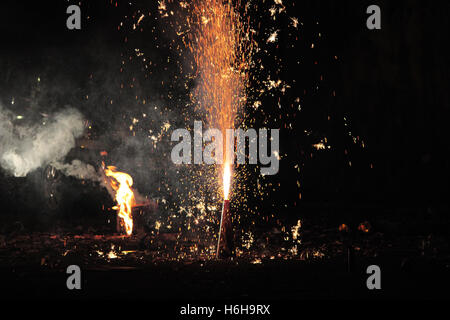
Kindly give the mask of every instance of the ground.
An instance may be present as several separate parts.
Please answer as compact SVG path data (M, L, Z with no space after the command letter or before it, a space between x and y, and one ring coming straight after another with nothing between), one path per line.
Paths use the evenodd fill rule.
M416 234L414 227L418 220L401 219L404 215L392 215L388 218L377 217L372 224L366 223L369 228L348 233L328 225L321 225L318 220L313 223L304 223L298 232L298 240L287 239L287 234L275 228L255 235L255 239L248 250L242 246L233 259L215 260L214 255L214 244L200 238L190 238L183 234L167 233L126 237L120 235L59 233L27 232L17 230L0 237L0 275L3 292L9 298L103 298L148 299L155 301L217 301L225 299L243 301L255 299L277 301L326 298L335 299L355 298L360 299L448 298L447 286L450 282L450 257L447 238L433 222L433 216L424 219L420 225L420 230L426 230L430 233ZM66 288L66 267L73 264L79 265L82 271L82 291L71 291ZM382 289L378 291L367 290L367 267L373 264L380 266L382 273ZM441 223L440 228L445 230L446 225Z

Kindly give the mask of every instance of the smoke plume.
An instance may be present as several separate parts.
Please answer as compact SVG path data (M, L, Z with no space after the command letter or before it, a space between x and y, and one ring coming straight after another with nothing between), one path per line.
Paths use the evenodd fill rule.
M0 165L3 169L17 177L24 177L30 172L51 163L56 163L63 159L75 145L75 139L81 136L84 130L84 122L82 114L78 111L72 108L67 108L46 119L38 124L22 124L17 119L21 118L16 116L12 112L0 106Z
M81 180L88 180L96 182L101 182L101 176L92 165L83 162L77 159L76 159L69 163L53 162L52 165L54 168L62 172L64 175L74 177Z

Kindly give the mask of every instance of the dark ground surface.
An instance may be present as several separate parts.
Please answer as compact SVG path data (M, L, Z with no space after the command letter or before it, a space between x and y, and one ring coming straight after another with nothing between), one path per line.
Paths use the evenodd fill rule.
M0 236L0 281L4 298L17 299L29 298L48 299L146 299L154 301L206 302L211 301L280 301L320 299L446 299L450 297L447 289L450 282L450 254L446 232L447 226L438 213L429 213L418 219L422 214L418 212L415 219L405 219L404 213L378 217L372 223L368 232L341 233L333 222L323 223L319 217L304 219L299 232L300 242L293 242L288 233L272 230L255 234L255 240L248 251L242 247L235 259L218 261L213 258L214 247L211 242L185 234L163 233L149 236L135 235L130 238L115 235L56 233L15 231ZM66 288L66 267L72 264L80 265L82 272L82 291L71 291ZM382 273L382 291L369 291L366 286L366 268L373 264L380 266ZM354 252L354 258L348 271L347 246L350 242ZM297 244L298 252L292 253L293 243Z
M2 268L1 279L4 298L21 299L25 298L36 299L48 298L55 299L144 299L166 301L204 302L222 300L246 302L246 300L273 301L285 301L305 299L441 299L450 297L447 290L450 278L447 266L428 260L418 260L413 262L414 266L407 270L401 268L401 259L394 257L384 257L375 260L367 259L360 259L355 271L351 273L347 272L343 260L330 260L318 263L308 263L300 261L277 261L256 265L243 261L236 263L227 262L165 263L143 267L116 266L102 265L82 270L83 282L81 291L69 291L65 284L67 276L63 270L31 267L13 268ZM379 264L382 269L382 291L369 291L366 286L365 267L373 263Z

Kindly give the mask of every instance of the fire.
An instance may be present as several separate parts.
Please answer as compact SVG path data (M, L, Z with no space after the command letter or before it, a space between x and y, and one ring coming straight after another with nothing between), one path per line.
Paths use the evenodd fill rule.
M231 167L227 162L224 166L223 179L224 198L224 200L229 200L229 196L231 181Z
M132 208L135 204L135 200L134 193L131 187L133 184L133 180L131 176L125 173L117 171L114 166L108 166L105 170L105 175L112 178L110 184L116 193L115 196L115 200L118 204L112 208L118 211L118 215L121 219L126 231L127 235L131 235L133 230Z

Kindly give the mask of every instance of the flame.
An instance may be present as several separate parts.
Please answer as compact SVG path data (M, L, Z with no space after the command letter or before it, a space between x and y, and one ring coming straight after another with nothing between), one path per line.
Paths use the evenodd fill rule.
M224 166L223 179L224 198L224 200L229 200L229 196L231 181L231 168L230 164L226 163Z
M131 235L133 230L132 208L135 204L135 199L133 191L131 187L133 184L133 180L131 176L125 173L117 171L114 166L108 166L105 170L105 175L114 179L110 181L111 187L116 191L115 200L118 204L112 208L118 210L118 216L122 219L127 235Z

